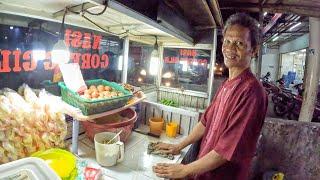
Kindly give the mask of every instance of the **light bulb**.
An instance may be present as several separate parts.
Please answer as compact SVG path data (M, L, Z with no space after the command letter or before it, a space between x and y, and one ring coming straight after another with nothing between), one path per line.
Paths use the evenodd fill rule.
M147 74L145 69L142 69L140 72L141 75L146 76L146 74Z
M51 54L51 58L52 62L59 64L64 64L69 62L70 58L70 53L63 39L60 39L54 46L52 51Z
M46 57L46 53L45 46L41 43L42 42L36 41L32 43L32 57L35 61L44 60Z

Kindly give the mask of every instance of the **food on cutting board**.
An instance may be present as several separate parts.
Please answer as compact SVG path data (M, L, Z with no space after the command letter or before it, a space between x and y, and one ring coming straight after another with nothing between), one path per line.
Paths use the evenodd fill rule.
M99 85L92 85L88 88L90 89L85 90L83 94L80 94L80 97L85 98L83 99L96 100L105 99L122 96L124 95L123 93L109 86Z
M134 97L132 97L128 100L127 104L132 104L136 102L137 100L144 97L144 93L142 91L138 91L134 93L133 96Z
M174 159L174 155L169 153L165 153L155 147L156 145L160 143L161 142L154 142L156 143L150 142L152 143L149 143L147 151L147 154L151 154L166 158L171 159L169 160L173 160Z
M26 157L35 152L53 147L64 147L64 139L67 133L67 126L61 105L61 101L58 97L50 95L44 90L43 90L37 95L33 92L31 88L24 84L20 89L22 96L15 91L8 88L2 89L0 94L0 164Z
M126 84L122 84L123 87L128 90L132 92L134 91L134 87L132 85L128 84L124 83Z

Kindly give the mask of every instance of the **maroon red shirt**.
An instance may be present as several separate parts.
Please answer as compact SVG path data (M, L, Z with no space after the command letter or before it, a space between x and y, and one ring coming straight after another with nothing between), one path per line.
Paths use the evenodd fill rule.
M261 130L265 117L268 103L266 94L260 83L251 72L249 68L233 79L225 81L218 90L211 104L203 115L201 119L202 124L205 126L205 132L201 144L198 159L201 158L211 151L214 150L220 155L229 161L216 169L206 173L197 175L194 177L197 179L228 180L243 180L247 179L251 160L254 154L256 147L256 142Z

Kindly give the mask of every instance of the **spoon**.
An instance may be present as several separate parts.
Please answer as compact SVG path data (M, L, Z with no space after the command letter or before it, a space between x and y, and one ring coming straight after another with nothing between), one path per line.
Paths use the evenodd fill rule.
M120 135L123 130L120 130L113 138L109 140L106 144L108 144L114 139L118 136Z

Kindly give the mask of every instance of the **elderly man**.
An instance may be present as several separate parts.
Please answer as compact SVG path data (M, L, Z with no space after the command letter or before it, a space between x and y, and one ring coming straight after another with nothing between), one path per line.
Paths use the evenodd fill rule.
M265 91L259 82L255 77L250 70L250 62L257 52L261 35L257 21L245 14L241 13L230 16L225 25L222 49L224 57L224 62L229 71L229 77L221 86L218 90L212 102L205 112L196 126L188 137L178 144L169 144L161 143L157 147L168 153L178 154L180 150L191 144L201 140L200 148L196 160L188 164L158 164L152 168L157 176L167 178L182 178L222 180L243 180L247 179L251 160L255 151L257 139L260 133L265 118L267 107L267 99Z

